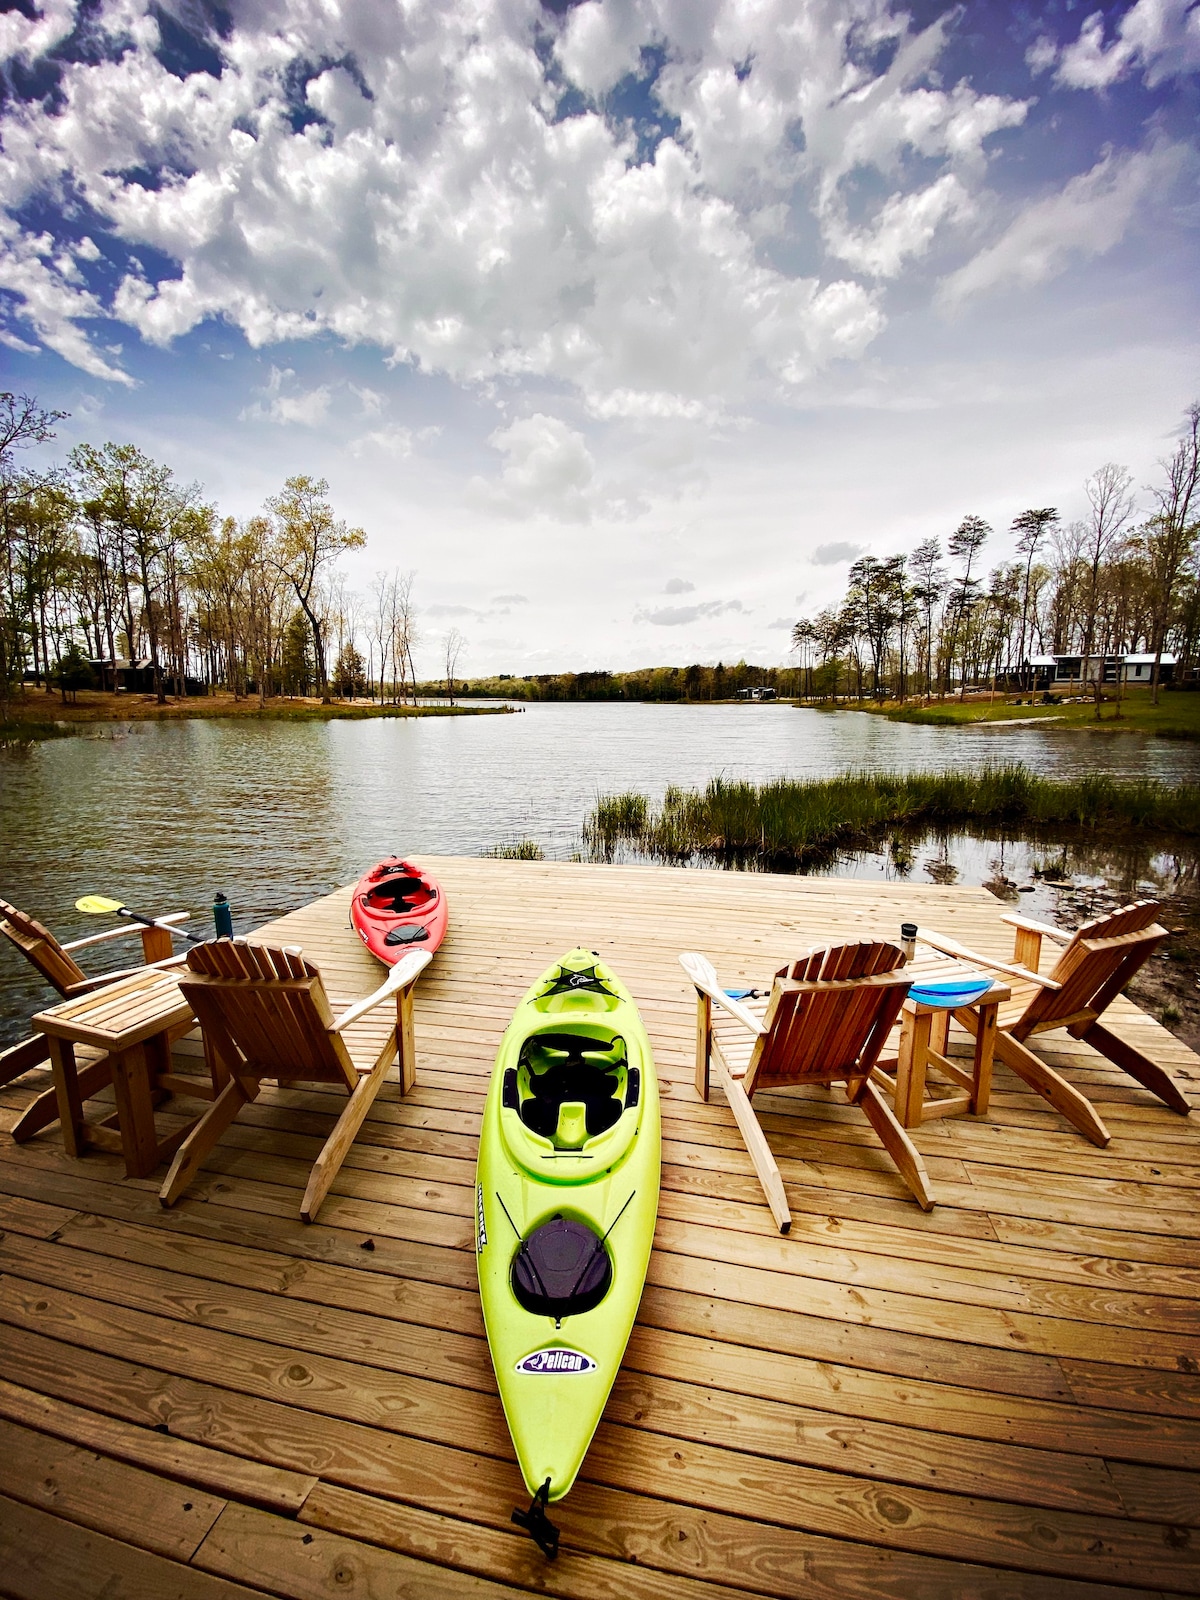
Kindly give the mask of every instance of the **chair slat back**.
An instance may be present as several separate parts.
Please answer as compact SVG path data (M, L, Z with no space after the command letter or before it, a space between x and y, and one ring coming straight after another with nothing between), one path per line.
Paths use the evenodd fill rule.
M1058 1019L1076 1018L1082 1011L1100 1015L1169 934L1154 920L1160 908L1158 902L1137 902L1106 916L1082 924L1061 954L1049 976L1062 987L1056 991L1040 990L1013 1033L1019 1039L1035 1029L1045 1032Z
M329 1031L334 1019L318 969L293 951L223 939L194 947L188 954L187 971L179 986L205 1031L232 1072L244 1076L282 1081L333 1082L353 1087L358 1077L341 1037Z
M61 995L67 997L72 986L86 980L86 974L45 926L0 898L0 930L23 954Z
M1156 922L1161 908L1160 902L1146 900L1132 903L1113 912L1090 920L1080 925L1073 935L1072 942L1108 939L1123 935L1143 932Z
M776 974L764 1021L769 1032L759 1040L744 1080L747 1094L768 1087L860 1077L869 1072L898 1013L911 982L898 971L905 962L899 947L878 941L862 940L810 952Z

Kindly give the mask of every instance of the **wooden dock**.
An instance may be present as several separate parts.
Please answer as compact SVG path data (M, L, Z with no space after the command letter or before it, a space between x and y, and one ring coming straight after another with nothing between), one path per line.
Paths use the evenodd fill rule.
M861 1116L824 1091L756 1101L788 1188L794 1228L779 1237L725 1102L699 1103L692 1084L694 1002L675 957L685 948L707 951L726 981L761 979L809 945L920 921L1002 957L1012 949L998 903L980 889L455 858L428 861L451 895L451 935L417 988L418 1089L405 1101L387 1085L314 1226L296 1215L309 1167L340 1103L332 1094L266 1091L226 1135L192 1191L169 1213L158 1207L157 1179L128 1182L116 1155L67 1159L53 1129L21 1148L0 1138L0 1593L28 1600L203 1600L265 1594L301 1600L492 1597L530 1591L567 1600L836 1600L1152 1596L1200 1591L1200 1117L1181 1119L1081 1044L1054 1034L1041 1047L1096 1103L1115 1137L1097 1151L1001 1067L988 1118L934 1121L914 1131L940 1202L928 1216L912 1202ZM525 986L555 957L577 943L596 949L622 974L642 1008L662 1078L664 1171L656 1247L629 1353L575 1489L557 1509L563 1553L550 1565L508 1518L524 1497L483 1339L472 1246L473 1171L482 1098L499 1036ZM259 938L298 944L321 966L336 1007L374 988L380 972L348 926L346 889L260 930ZM1114 1025L1178 1074L1200 1106L1200 1060L1126 1000ZM4 1128L42 1083L34 1074L0 1094Z

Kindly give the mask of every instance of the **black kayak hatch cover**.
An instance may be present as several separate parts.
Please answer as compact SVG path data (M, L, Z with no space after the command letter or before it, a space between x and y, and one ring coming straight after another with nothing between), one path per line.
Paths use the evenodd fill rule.
M404 924L394 928L385 935L384 942L385 946L393 946L423 941L429 938L429 930L424 924Z
M530 1313L561 1318L584 1313L601 1304L612 1282L612 1266L602 1239L583 1223L558 1216L534 1230L521 1243L514 1258L511 1273L512 1290L519 1304Z

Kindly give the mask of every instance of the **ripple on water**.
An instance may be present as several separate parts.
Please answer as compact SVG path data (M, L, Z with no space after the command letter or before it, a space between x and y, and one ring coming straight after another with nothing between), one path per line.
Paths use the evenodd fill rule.
M254 926L353 879L371 862L394 851L473 854L504 840L530 836L553 854L569 853L599 792L636 788L658 798L668 783L699 787L716 773L759 781L778 776L819 776L854 768L934 770L1022 759L1046 776L1071 776L1096 769L1175 781L1200 779L1200 747L1129 735L1098 740L1066 730L920 727L857 714L829 714L778 706L533 705L514 716L295 723L228 719L128 724L104 738L70 738L0 749L0 894L34 911L67 938L97 930L73 909L79 895L99 891L154 910L188 908L204 929L215 890L229 894L238 927ZM0 1038L14 1038L31 1011L49 997L15 951L0 948ZM120 950L111 950L88 965L121 964Z

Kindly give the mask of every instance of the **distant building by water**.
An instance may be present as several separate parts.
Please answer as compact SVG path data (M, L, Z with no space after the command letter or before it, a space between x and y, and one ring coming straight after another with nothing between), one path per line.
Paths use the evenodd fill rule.
M1149 686L1153 682L1154 653L1126 653L1122 654L1088 656L1061 654L1031 656L1024 664L1032 688L1040 691L1092 684L1098 680L1105 684L1122 682ZM1159 682L1165 684L1173 682L1177 658L1174 654L1162 653L1159 666Z

